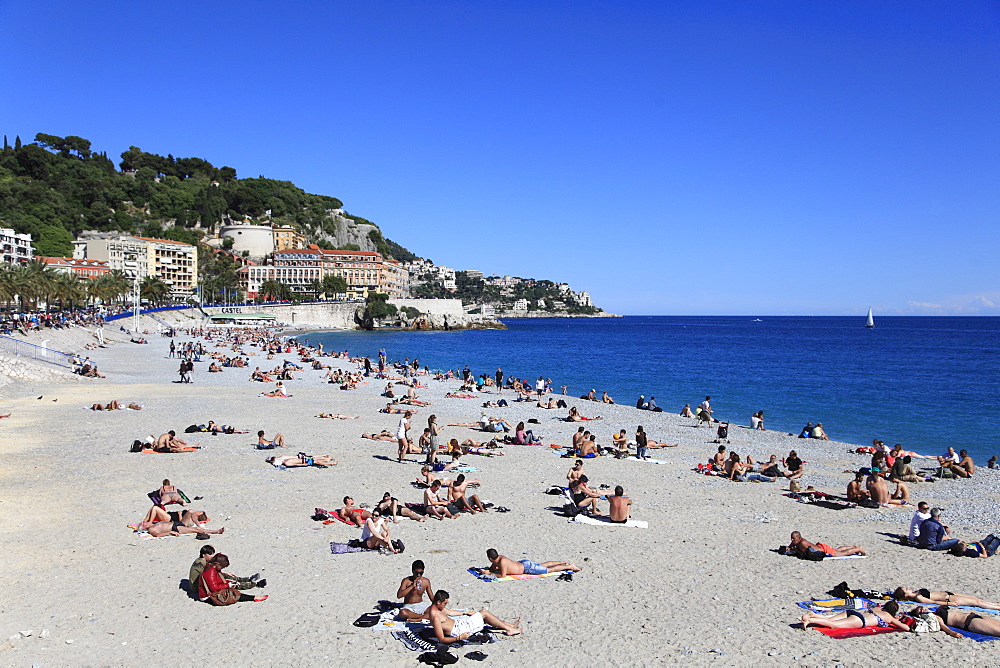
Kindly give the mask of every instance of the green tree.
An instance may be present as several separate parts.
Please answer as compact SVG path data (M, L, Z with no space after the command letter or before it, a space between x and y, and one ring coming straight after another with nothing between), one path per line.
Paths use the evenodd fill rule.
M140 283L140 297L147 300L155 306L158 306L166 300L169 295L171 290L169 285L159 278L155 276L146 276Z
M344 293L348 292L348 285L346 281L343 277L329 274L322 278L320 291L328 298Z
M278 301L290 299L291 295L291 291L288 286L272 279L263 282L258 293L259 296L264 297L265 301Z
M54 225L49 225L42 228L38 235L37 239L34 243L36 254L41 256L68 257L72 256L73 246L73 235L65 227Z

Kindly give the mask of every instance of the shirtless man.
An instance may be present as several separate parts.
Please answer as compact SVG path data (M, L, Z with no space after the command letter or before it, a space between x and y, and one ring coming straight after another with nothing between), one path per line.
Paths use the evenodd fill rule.
M369 511L355 506L355 502L353 498L349 496L345 496L343 500L344 507L338 510L339 517L347 523L360 527L372 515Z
M882 477L873 472L868 478L866 485L871 499L883 507L887 507L891 505L904 505L900 500L893 500L890 495L887 483Z
M425 567L423 560L416 560L412 563L411 570L412 575L403 578L397 590L396 597L402 599L404 604L399 612L399 616L406 621L412 621L427 618L426 611L430 606L434 596L431 583L424 575ZM427 594L428 602L423 601L423 594Z
M682 417L695 417L691 410L690 404L685 404L684 408L681 411L679 415Z
M608 499L610 505L609 514L610 521L614 523L626 523L630 517L630 509L633 501L624 495L623 486L615 486L614 495Z
M581 440L577 454L578 456L583 457L590 455L596 456L599 454L594 435L586 431L587 438Z
M511 624L504 622L484 608L476 612L452 610L446 609L450 596L446 590L438 590L433 597L433 604L427 609L426 616L431 622L437 641L447 644L467 640L471 635L480 631L487 625L504 630L505 635L512 636L521 634L520 617Z
M967 478L972 477L975 473L975 465L973 460L968 454L965 449L959 451L960 461L956 464L943 464L943 467L949 469L957 476L963 478Z
M454 519L459 516L452 513L449 507L449 503L440 499L438 495L441 488L441 480L434 480L431 485L424 493L424 503L427 515L441 520L445 518Z
M393 434L387 430L384 430L379 433L370 433L372 434L365 433L361 434L361 438L379 441L392 442L396 442L397 440Z
M152 537L173 536L202 533L213 534L224 534L225 527L214 530L210 530L201 526L198 522L208 520L203 512L197 511L185 511L179 515L177 520L173 520L170 514L155 505L147 514L146 518L138 526L140 530L146 530Z
M156 441L153 449L159 452L181 452L190 447L200 447L200 444L190 445L182 439L177 438L175 430L172 430L160 436Z
M716 454L710 459L709 463L712 467L713 470L720 471L724 470L726 459L726 445L720 445Z
M857 546L843 546L835 548L827 544L821 543L813 543L804 539L798 531L791 532L791 541L786 550L794 551L801 556L806 554L809 550L813 550L821 552L828 556L847 556L858 554L865 556L866 552L861 548Z
M619 433L612 436L612 441L614 449L614 453L616 457L623 457L628 456L629 452L628 439L625 429L621 429Z
M865 499L869 498L869 493L865 488L863 482L864 478L864 474L860 472L855 474L855 479L848 484L846 492L847 501L856 503Z
M351 416L343 415L335 413L330 414L322 412L315 417L321 418L338 419L346 420L347 419L356 419L361 416Z
M273 440L267 439L263 430L259 430L258 433L258 438L257 449L270 449L276 447L286 447L283 434L277 433Z
M479 569L480 573L487 575L492 574L499 578L505 577L509 575L543 575L548 573L565 571L578 572L582 569L567 561L549 561L538 563L528 560L515 561L498 553L496 549L491 548L485 553L491 564L489 569Z
M584 474L583 467L583 460L577 459L575 463L568 472L566 476L567 480L570 482L577 480Z
M576 433L572 435L571 442L571 447L573 452L577 452L582 441L585 437L585 428L581 426Z
M467 495L467 490L469 483L463 474L459 474L449 488L449 496L451 503L460 510L467 509L472 513L481 512L489 512L482 502L477 494Z

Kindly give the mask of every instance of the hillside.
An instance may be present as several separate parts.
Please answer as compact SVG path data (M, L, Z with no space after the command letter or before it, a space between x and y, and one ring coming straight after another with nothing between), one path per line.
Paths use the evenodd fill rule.
M84 230L118 231L176 240L193 244L225 222L267 219L299 228L313 244L335 249L344 237L345 226L368 232L350 237L353 245L404 261L416 257L406 249L384 238L376 223L343 211L343 203L335 197L308 193L290 182L261 177L240 179L232 166L217 167L205 159L195 157L179 158L148 153L134 146L121 153L117 167L105 152L94 151L89 140L80 137L37 134L33 143L22 143L19 136L11 147L6 136L0 156L0 225L33 235L37 255L65 256L71 254L73 236Z

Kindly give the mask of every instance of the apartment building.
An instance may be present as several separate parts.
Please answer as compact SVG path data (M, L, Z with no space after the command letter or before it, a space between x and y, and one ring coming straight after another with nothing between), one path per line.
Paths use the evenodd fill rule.
M273 242L273 247L275 251L301 249L306 247L305 240L305 235L295 228L291 226L275 226L272 228Z
M21 265L26 264L34 258L34 252L31 235L27 234L20 234L9 228L0 228L0 249L2 252L0 259L3 263L11 265Z
M110 269L107 262L95 260L69 258L65 257L58 257L38 256L38 259L45 263L48 267L57 272L62 273L72 273L77 275L82 279L90 280L98 278L109 273Z
M143 278L150 275L157 277L170 286L172 299L182 299L194 296L197 283L197 247L171 240L124 235L99 234L75 240L74 245L74 259L96 260L107 263L109 271L117 270Z

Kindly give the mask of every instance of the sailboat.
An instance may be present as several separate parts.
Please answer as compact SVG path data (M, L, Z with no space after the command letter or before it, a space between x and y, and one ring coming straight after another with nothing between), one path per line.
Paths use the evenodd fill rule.
M866 328L874 328L874 324L872 308L870 307L867 315L866 324Z

